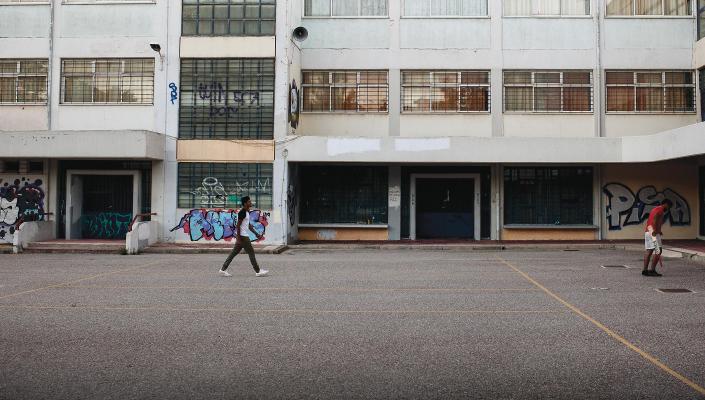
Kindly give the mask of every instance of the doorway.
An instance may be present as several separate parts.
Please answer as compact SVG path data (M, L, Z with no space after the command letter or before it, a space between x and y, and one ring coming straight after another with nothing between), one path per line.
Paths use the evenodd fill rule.
M410 233L411 239L455 239L476 240L480 239L480 174L411 174L411 214Z
M67 180L69 188L67 192L67 210L66 239L76 239L124 240L132 219L139 211L139 172L135 171L67 171Z

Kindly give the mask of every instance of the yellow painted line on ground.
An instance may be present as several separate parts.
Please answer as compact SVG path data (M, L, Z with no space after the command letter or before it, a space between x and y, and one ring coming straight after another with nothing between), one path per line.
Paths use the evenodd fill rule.
M0 309L65 310L87 310L110 311L163 311L186 312L214 312L237 313L275 313L308 314L551 314L565 312L562 310L328 310L306 309L246 309L224 308L190 308L168 307L122 307L100 306L51 306L29 305L0 305Z
M64 285L59 288L94 289L129 289L162 290L202 290L225 291L304 291L363 292L411 291L416 292L484 292L537 292L541 290L533 288L371 288L349 287L223 287L201 286L115 286L90 285Z
M32 289L0 296L0 300L25 294L33 293L38 291L61 287L63 286L70 285L101 277L106 276L122 273L135 271L141 269L164 262L164 260L159 260L135 267L114 271L97 274L93 275L70 281L54 284Z
M524 278L561 303L573 312L599 328L610 336L630 349L665 372L693 389L702 395L705 395L705 389L701 386L669 367L654 356L641 349L603 324L557 295L511 263L498 256L502 262Z

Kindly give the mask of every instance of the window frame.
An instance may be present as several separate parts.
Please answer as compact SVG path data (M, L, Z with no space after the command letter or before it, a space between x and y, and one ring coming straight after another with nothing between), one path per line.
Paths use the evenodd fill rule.
M491 18L489 2L493 0L485 0L485 5L487 12L485 15L471 15L467 16L461 15L427 15L429 16L414 15L408 16L404 14L406 0L401 0L400 8L401 6L400 15L402 19L487 19ZM431 8L431 2L435 0L428 0L429 4L429 11Z
M593 10L594 8L591 1L588 2L589 8L589 13L582 15L566 15L562 13L562 2L559 0L561 10L560 14L553 15L545 14L519 15L506 15L505 10L505 0L502 0L502 18L520 18L518 19L525 18L552 19L558 18L559 19L593 19Z
M503 206L502 221L502 226L506 228L527 227L555 227L559 229L565 228L576 227L595 228L596 217L600 215L596 213L595 206L596 202L595 181L597 175L595 167L587 164L577 165L557 164L559 165L519 165L506 166L502 168L501 174L502 208ZM550 184L551 180L545 179L549 174L551 170L573 170L576 174L578 170L590 171L589 179L585 178L585 193L581 193L586 197L583 200L589 199L589 204L584 211L589 211L590 217L590 222L584 223L569 222L556 224L555 221L548 221L540 223L532 223L509 221L509 215L513 209L514 205L509 206L509 199L515 200L519 197L507 188L507 173L515 169L518 175L520 170L544 170L544 174L540 178L547 183L548 188L543 188L545 194L550 193ZM565 177L562 177L559 171L557 178L558 182L569 180ZM537 183L535 182L527 185L536 188L534 193L538 193ZM559 186L559 194L562 197L565 186ZM532 204L531 207L537 209L539 204ZM535 173L534 178L525 178L527 179L538 180ZM579 185L575 185L570 189L576 189ZM567 175L568 179L575 175ZM575 179L571 179L570 182L575 182ZM506 195L509 192L511 196Z
M502 94L503 100L502 102L503 114L574 114L585 115L594 114L595 110L594 87L594 77L593 70L586 70L582 69L572 70L537 70L515 69L506 69L502 71ZM564 111L564 88L590 88L590 111ZM531 100L532 106L532 110L507 110L508 98L506 92L507 87L532 87L532 96ZM536 97L535 93L537 88L554 88L558 86L561 90L560 100L561 104L560 110L536 110ZM575 72L590 73L590 84L564 84L564 73L568 73ZM531 73L531 83L508 84L504 81L506 72L527 72ZM536 83L536 73L560 73L560 83Z
M605 113L611 115L641 115L645 114L649 115L686 115L697 114L697 88L695 71L691 70L621 70L610 69L603 72L604 79ZM671 88L686 88L690 86L693 90L693 111L666 111L667 102L666 89ZM613 111L609 110L608 97L608 87L633 87L633 95L634 109L629 111ZM637 88L658 88L662 88L662 109L658 110L637 110L638 100ZM632 84L607 84L607 74L610 72L632 73L633 79ZM693 83L689 84L667 84L665 75L670 72L681 72L679 73L689 72ZM649 83L638 83L637 74L642 74L645 73L661 73L661 81L660 86Z
M637 19L641 18L646 19L687 19L694 18L694 14L693 5L699 0L691 0L691 2L688 15L665 15L667 14L654 15L636 14L636 0L632 0L632 14L626 15L614 15L608 14L607 9L608 5L607 1L603 1L603 7L602 11L605 19L618 19L622 18L631 19ZM662 10L665 10L664 3L667 0L661 0L662 4Z
M193 0L197 3L186 3L182 2L181 8L182 12L181 19L181 35L184 37L271 37L276 35L276 0L258 0L258 3L233 3L232 0L226 4L215 4L211 2L210 4L200 3L204 0ZM224 18L216 18L215 13L211 19L199 19L201 6L212 6L219 5L228 7L228 15ZM241 5L244 7L257 5L259 9L259 18L246 18L248 17L239 18L231 17L232 9L233 5ZM242 21L243 24L249 21L257 21L259 30L257 34L240 33L234 34L231 30L231 26L233 21ZM262 19L262 5L269 5L274 6L274 17L270 19ZM227 24L227 33L223 34L215 33L215 22L224 20ZM195 19L185 18L184 6L195 6L197 13ZM186 22L195 22L196 33L190 34L184 34L184 27ZM262 26L263 22L272 22L274 29L273 33L262 33ZM202 22L209 22L211 26L211 33L200 33L199 28ZM268 1L268 3L261 3L264 1Z
M206 209L210 210L223 209L241 209L240 196L249 195L258 210L267 211L275 208L274 199L274 168L272 163L262 162L250 162L246 163L205 161L207 162L178 162L176 188L177 197L176 204L178 209ZM217 193L217 183L224 189L236 188L235 192L222 196ZM257 180L258 184L253 187L248 184L247 188L238 183L239 178L250 180ZM210 198L210 206L198 200L198 196ZM264 178L270 185L265 186L265 190L259 191L264 186L259 183ZM208 189L207 179L214 179L212 189ZM187 180L189 188L184 188L180 185ZM223 197L222 204L212 200ZM228 201L231 196L236 196L233 202ZM272 203L263 205L263 201L269 201ZM197 193L203 189L207 192ZM198 171L202 175L197 175ZM254 176L249 173L254 172Z
M276 59L268 57L262 58L231 57L227 58L180 58L179 86L178 135L180 140L274 140L275 115L277 103L276 94ZM227 111L239 100L242 107L245 92L257 92L257 106L247 108L248 114L242 115L238 110L236 116L229 113L212 115L212 106ZM207 86L201 89L200 84L208 85L212 82L226 84L223 90L224 100L219 100L220 105L214 105L215 98L210 97L213 89ZM239 99L233 98L233 90L241 92L244 96ZM208 97L201 97L199 92L203 89ZM264 99L269 100L271 95L271 104L266 103ZM231 73L231 69L240 73ZM249 86L257 89L245 89ZM215 81L221 77L223 81ZM250 97L250 102L256 97Z
M400 114L413 115L426 115L433 114L437 115L456 114L491 114L492 105L491 104L491 70L402 70L400 73ZM455 88L458 92L456 102L457 108L452 111L445 111L433 110L433 98L429 103L429 111L404 111L404 88L429 88L432 94L434 88ZM487 110L469 110L465 111L461 110L461 88L487 88ZM404 73L429 73L430 80L428 86L413 84L404 84ZM487 79L487 84L481 84L475 83L469 84L465 84L461 83L462 73L469 73L486 73ZM457 73L457 81L455 84L449 83L434 83L434 73L441 73L445 74L452 73Z
M332 5L332 0L328 0L330 5L330 15L327 16L323 15L306 16L305 0L301 0L302 8L301 12L303 19L389 19L390 10L389 9L389 0L385 0L386 4L386 15L374 16L365 16L361 15L361 0L354 0L358 2L358 16L333 16L332 13L333 6Z
M65 105L69 106L73 105L90 106L116 106L154 106L156 93L155 89L156 79L156 62L154 58L126 57L124 58L62 58L61 60L59 105ZM96 63L99 61L110 61L119 60L121 63L121 72L117 75L111 75L108 73L100 73L101 76L118 76L120 84L122 83L126 60L152 60L152 89L151 102L95 102L96 76L100 74L96 74ZM91 102L66 102L66 86L65 61L91 61L91 75L92 79ZM82 75L78 74L68 76L82 76L87 77L87 75ZM122 94L119 96L122 98Z
M32 58L22 59L0 59L0 62L4 62L15 61L16 65L15 73L6 73L0 72L0 78L14 77L14 102L4 102L0 100L0 106L27 105L32 105L41 106L48 105L49 99L48 100L49 92L48 84L49 68L49 59L43 59ZM36 102L19 101L19 79L22 77L44 78L44 94L45 100ZM46 64L47 72L42 74L22 73L21 70L21 62L45 62Z
M328 84L308 84L302 79L300 98L301 109L301 113L312 114L343 114L347 113L352 114L389 114L389 100L390 96L389 87L389 70L301 70L302 78L306 72L328 73ZM360 92L359 88L379 88L386 89L386 110L382 111L377 111L361 110L359 98ZM305 109L304 96L305 89L312 87L323 88L328 87L329 91L329 107L328 111L316 110L310 111ZM339 89L342 88L355 88L356 106L356 110L333 110L334 100L334 89ZM367 72L384 72L387 76L387 84L360 84L360 75ZM333 77L334 73L356 73L356 84L344 83L335 83Z
M10 0L0 0L0 6L7 6L5 5L15 6L22 5L20 6L35 5L48 5L50 4L50 0L29 1L27 0L18 0L14 1Z

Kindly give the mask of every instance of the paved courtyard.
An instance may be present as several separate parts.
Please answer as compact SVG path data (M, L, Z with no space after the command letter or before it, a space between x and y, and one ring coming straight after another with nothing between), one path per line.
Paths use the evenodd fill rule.
M367 398L618 399L705 399L705 266L680 259L667 260L662 279L640 276L640 253L614 250L461 252L369 250L349 251L310 251L297 249L280 255L259 255L259 261L272 272L269 278L255 278L245 255L235 259L229 279L216 274L222 255L0 255L0 399L74 398L202 398L213 399ZM689 288L697 293L671 295L655 291L659 288ZM601 268L605 264L624 264L635 268Z

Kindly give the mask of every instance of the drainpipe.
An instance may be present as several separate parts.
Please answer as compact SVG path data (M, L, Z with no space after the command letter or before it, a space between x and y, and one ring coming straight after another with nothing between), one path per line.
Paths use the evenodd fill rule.
M595 137L605 137L604 114L605 107L603 101L607 98L604 94L603 74L602 47L602 22L603 24L601 3L599 0L594 2L595 6L596 56L596 70L594 82L594 86L597 94L595 97L597 105L594 111L596 117L595 126L596 132ZM603 218L601 213L604 208L604 199L602 193L602 170L601 165L596 165L594 169L596 177L597 187L597 205L598 209L596 214L598 231L597 240L604 240L603 226L602 222Z
M54 35L54 27L55 13L54 0L50 0L49 4L50 6L49 42L49 47L47 83L47 129L49 132L52 128L52 108L53 104L52 100L53 66L54 45L53 41Z

